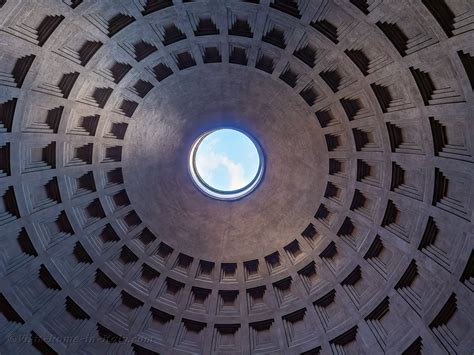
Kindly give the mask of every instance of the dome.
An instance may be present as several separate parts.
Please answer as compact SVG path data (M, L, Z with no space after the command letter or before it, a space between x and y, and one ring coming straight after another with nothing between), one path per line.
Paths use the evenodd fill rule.
M474 124L474 5L468 0L0 0L0 323L0 353L12 354L458 354L471 354L474 347ZM223 190L209 183L199 164L211 162L209 155L197 161L196 153L207 137L224 129L240 132L254 147L258 160L251 176ZM243 167L225 157L226 167Z

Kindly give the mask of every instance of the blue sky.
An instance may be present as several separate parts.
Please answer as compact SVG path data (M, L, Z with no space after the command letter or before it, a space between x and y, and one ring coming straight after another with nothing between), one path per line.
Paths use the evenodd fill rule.
M211 133L205 137L199 146L196 153L196 165L197 171L205 182L212 187L219 190L228 191L232 191L246 186L254 178L258 171L259 165L259 154L253 142L244 134L238 131L230 129L222 129Z

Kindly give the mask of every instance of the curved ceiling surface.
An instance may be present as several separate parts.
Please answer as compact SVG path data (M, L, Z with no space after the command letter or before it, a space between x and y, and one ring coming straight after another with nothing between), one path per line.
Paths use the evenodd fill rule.
M384 354L470 354L474 345L473 287L474 267L473 238L474 134L474 7L469 0L224 0L100 0L0 1L0 352L54 354ZM234 127L256 138L265 156L265 171L260 185L251 193L235 202L208 198L194 184L188 170L190 148L201 135L219 127Z

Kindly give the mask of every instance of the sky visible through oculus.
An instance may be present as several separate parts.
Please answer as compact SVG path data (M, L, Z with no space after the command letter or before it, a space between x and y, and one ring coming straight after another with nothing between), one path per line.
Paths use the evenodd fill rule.
M241 132L233 129L221 129L213 132L206 136L201 142L197 148L195 159L197 172L205 183L215 189L223 191L234 191L246 187L258 173L259 169L260 159L259 154L255 145L251 139Z

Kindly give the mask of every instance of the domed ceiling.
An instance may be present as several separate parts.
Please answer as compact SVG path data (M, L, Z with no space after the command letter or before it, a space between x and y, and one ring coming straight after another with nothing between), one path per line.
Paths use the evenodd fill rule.
M474 6L470 0L56 0L2 0L0 10L0 353L14 354L471 354L474 347L474 214ZM190 149L200 135L220 127L233 127L248 133L260 143L266 163L263 179L253 192L237 201L220 201L203 194L194 184L188 169Z

